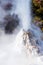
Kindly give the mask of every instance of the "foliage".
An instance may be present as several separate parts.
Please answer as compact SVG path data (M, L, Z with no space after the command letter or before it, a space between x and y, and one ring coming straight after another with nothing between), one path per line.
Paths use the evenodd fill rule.
M32 0L32 8L33 18L33 22L38 23L38 25L43 32L43 0ZM40 23L40 24L39 25L39 23Z

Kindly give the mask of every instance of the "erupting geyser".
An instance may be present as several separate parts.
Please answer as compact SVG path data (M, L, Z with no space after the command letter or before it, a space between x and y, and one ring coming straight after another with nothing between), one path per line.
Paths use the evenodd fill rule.
M33 18L31 14L31 1L33 0L0 0L1 1L0 6L1 4L0 9L0 26L1 24L0 28L1 26L0 31L0 65L43 65L43 56L42 58L43 55L40 54L43 54L43 34L40 29L41 28L39 28L33 24L32 19ZM41 57L41 61L40 59ZM40 55L42 56L39 56Z
M19 0L17 1L17 12L19 15L22 24L22 29L23 29L22 32L20 33L20 36L22 34L22 36L20 38L22 37L23 38L23 40L21 39L21 40L20 39L18 43L22 40L23 42L21 42L25 44L25 47L28 49L28 53L30 50L31 52L34 51L36 55L37 53L40 53L40 46L39 45L40 43L39 44L40 36L39 35L40 34L40 30L37 27L34 27L34 25L33 26L34 28L32 29L31 25L32 17L31 17L31 1L30 0ZM19 35L18 34L16 40L19 38ZM36 28L35 30L34 28ZM36 30L37 29L37 31ZM36 35L36 34L38 34ZM39 34L38 33L39 33Z
M30 5L30 0L18 0L17 9L18 12L22 23L23 28L26 32L29 28L30 30L31 24L31 12L30 8L31 10Z

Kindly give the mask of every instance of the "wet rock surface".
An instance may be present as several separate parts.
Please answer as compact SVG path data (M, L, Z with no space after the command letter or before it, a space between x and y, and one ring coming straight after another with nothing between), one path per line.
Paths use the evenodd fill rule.
M19 25L19 20L18 15L14 14L15 15L9 15L5 16L4 20L5 20L6 25L5 26L5 33L13 33L14 29Z
M26 47L27 48L28 48L31 53L34 51L39 54L40 52L39 40L35 38L32 31L30 29L28 32L24 31L23 38L24 44Z
M12 9L13 5L10 3L8 3L4 5L3 8L3 9L7 11Z

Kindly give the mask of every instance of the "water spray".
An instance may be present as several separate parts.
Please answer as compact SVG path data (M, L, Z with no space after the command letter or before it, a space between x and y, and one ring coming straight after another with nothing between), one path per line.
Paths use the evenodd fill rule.
M23 29L26 31L31 28L31 13L30 4L30 0L18 0L17 9L19 10L17 10L19 13L22 24Z

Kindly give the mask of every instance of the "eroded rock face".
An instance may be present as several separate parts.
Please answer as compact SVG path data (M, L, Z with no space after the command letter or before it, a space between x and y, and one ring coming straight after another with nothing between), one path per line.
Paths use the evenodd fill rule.
M15 15L9 15L5 16L4 20L5 20L6 25L5 26L5 33L12 33L15 28L19 25L19 20L18 15L14 14Z
M4 5L3 8L3 9L7 11L10 10L11 10L13 5L10 3L8 3Z
M4 0L5 1L1 0L0 1L1 1L1 5L0 3L2 9L5 11L13 10L12 9L13 5L13 1L14 1L15 4L15 1L13 0Z
M36 40L32 34L32 31L30 34L30 31L26 32L25 30L23 36L23 41L26 48L32 53L34 50L36 53L40 53L38 40ZM31 38L30 36L31 34Z

